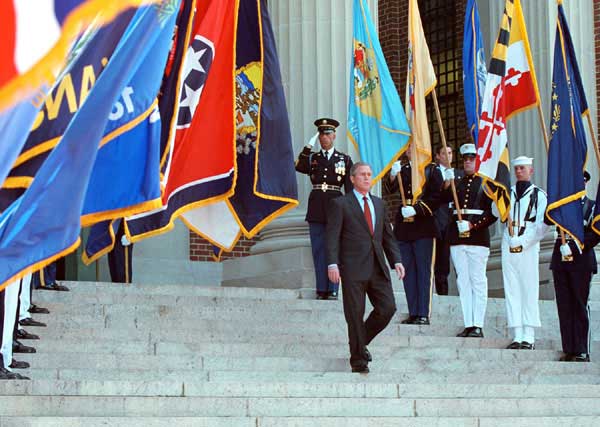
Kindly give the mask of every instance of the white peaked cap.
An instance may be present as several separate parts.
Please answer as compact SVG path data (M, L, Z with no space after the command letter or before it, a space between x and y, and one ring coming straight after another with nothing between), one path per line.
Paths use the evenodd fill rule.
M515 166L525 166L527 165L532 166L533 164L533 158L532 158L525 156L520 156L514 159L513 158L512 165Z
M476 155L476 149L475 145L471 143L466 143L468 144L463 144L460 148L460 154L464 156L465 155Z

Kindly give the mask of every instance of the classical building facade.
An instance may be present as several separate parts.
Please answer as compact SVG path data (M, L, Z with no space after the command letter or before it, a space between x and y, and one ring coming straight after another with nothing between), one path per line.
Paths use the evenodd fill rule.
M276 38L288 108L295 153L299 151L314 132L313 120L320 116L331 116L341 121L336 147L358 158L353 146L345 137L352 34L352 0L269 0L268 4ZM249 284L275 286L282 282L294 282L294 286L312 287L312 279L308 232L304 217L310 185L306 177L298 175L300 205L265 228L254 241L241 241L233 259L220 265L208 262L210 248L200 238L193 236L180 224L169 234L148 240L136 245L134 257L134 278L140 281L169 277L189 281L220 277L222 265L224 283L232 285ZM438 94L445 131L449 144L456 149L469 138L464 117L462 77L462 35L466 0L418 0L424 28L438 79ZM596 72L600 59L600 0L565 0L564 5L569 22L595 126L597 130L597 95L600 87ZM554 40L556 24L556 0L522 0L542 101L542 107L548 123ZM403 100L406 74L408 0L367 0L371 13L378 26L380 39L392 76ZM508 125L511 156L526 155L535 158L535 182L545 188L546 178L546 151L536 110L530 110L512 119ZM478 0L482 28L488 58L496 37L504 5L502 0ZM492 288L500 288L499 270L499 251L496 243L489 265ZM430 129L434 146L440 143L439 131L430 110ZM589 155L588 166L594 182L598 182L598 169L594 155ZM80 276L89 278L94 272L80 269ZM390 203L394 204L394 196L384 195ZM549 276L543 273L540 280L547 281ZM587 189L595 195L595 187ZM103 266L100 275L107 275Z

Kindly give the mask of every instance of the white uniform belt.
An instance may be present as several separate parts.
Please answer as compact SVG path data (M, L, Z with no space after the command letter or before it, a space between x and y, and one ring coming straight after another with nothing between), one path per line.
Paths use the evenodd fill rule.
M485 212L483 210L477 209L461 209L460 211L462 215L481 215ZM455 210L454 209L453 214L457 214L457 210Z
M341 186L332 185L326 184L316 184L318 185L313 185L312 189L315 190L320 190L325 191L330 190L335 191L339 191L341 190Z

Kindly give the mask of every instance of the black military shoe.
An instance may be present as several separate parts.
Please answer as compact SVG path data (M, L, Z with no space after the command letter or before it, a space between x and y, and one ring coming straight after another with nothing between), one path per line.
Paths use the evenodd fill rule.
M38 335L32 334L28 332L23 329L18 329L16 334L16 338L20 340L24 339L29 340L38 340L40 339Z
M430 325L430 322L428 317L416 317L414 321L413 320L413 324L420 325Z
M569 362L573 361L573 359L575 355L570 353L564 353L559 359L559 361L564 362Z
M535 347L533 343L528 343L530 342L522 341L519 348L521 349L528 350L534 350Z
M317 292L316 300L327 300L328 298L327 293Z
M505 348L507 349L511 349L515 350L516 349L520 349L521 347L521 343L516 341L514 341Z
M8 366L12 369L26 369L30 367L30 365L28 362L22 361L18 361L14 359L13 359L10 365Z
M31 318L26 318L19 321L19 325L22 326L44 327L48 326L45 323L37 321Z
M34 304L31 304L29 309L29 313L34 314L48 314L51 312L46 308L40 307Z
M372 356L368 349L367 348L366 346L364 352L365 353L365 357L368 362L371 362L372 360Z
M24 345L17 340L13 340L12 349L13 349L13 353L25 353L29 354L32 353L36 353L36 349L32 347Z
M401 321L401 324L414 324L415 320L417 317L418 316L414 316L410 315L409 317Z
M0 380L11 380L20 379L18 378L20 375L7 370L2 366L0 366Z
M338 300L338 293L336 292L329 292L328 297L328 299L333 300Z
M352 371L353 373L357 373L366 374L370 372L368 367L367 365L364 365L360 366L356 366L352 367Z
M585 353L579 353L581 354L577 354L573 355L572 362L590 362L590 358L589 354Z
M40 287L40 289L46 290L59 291L69 291L69 288L65 286L57 284L56 282L51 283L51 284Z
M469 335L469 334L473 328L474 327L467 327L469 328L465 328L463 331L456 335L458 337L468 337Z
M482 329L478 327L473 327L469 333L468 333L467 337L483 338L484 337Z

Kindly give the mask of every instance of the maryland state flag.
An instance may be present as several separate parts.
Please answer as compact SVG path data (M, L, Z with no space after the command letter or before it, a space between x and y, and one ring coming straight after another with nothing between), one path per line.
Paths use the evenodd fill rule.
M516 114L539 104L539 93L520 0L506 0L504 12L497 41L493 51L486 83L479 126L476 165L477 173L486 181L486 192L496 202L502 222L506 220L510 212L510 174L506 124L509 119Z
M409 148L411 155L412 164L417 166L412 168L412 184L413 198L417 199L421 193L426 180L425 169L432 161L432 150L426 108L425 97L434 89L437 84L434 68L432 64L421 21L417 0L409 0L408 39L409 43L408 60L408 69L406 89L406 99L405 104L412 135Z
M551 138L548 156L548 177L547 181L548 201L546 217L559 228L571 236L583 247L584 237L583 215L581 198L586 194L583 175L587 151L587 145L582 118L583 114L589 114L588 107L568 26L562 5L559 1L554 55L551 112ZM594 217L594 229L598 231L596 223L598 217Z
M237 176L234 194L227 200L184 213L182 219L194 231L215 245L217 257L225 250L231 250L241 235L251 238L273 219L297 205L297 187L294 169L294 159L290 128L275 42L265 0L240 0L238 20L236 51L236 130Z
M235 181L235 84L234 80L235 60L236 19L239 0L212 0L199 2L188 0L191 4L190 19L184 24L186 32L176 30L176 43L184 45L174 51L185 52L182 61L171 60L167 66L168 75L177 77L177 90L168 89L169 98L163 93L159 106L162 119L172 124L162 136L168 135L168 147L163 151L162 206L148 212L128 217L125 231L130 241L134 242L170 230L175 220L185 212L226 199L233 194ZM174 81L170 77L167 82Z
M348 136L359 151L361 160L370 164L373 169L373 183L377 182L387 171L393 162L405 151L410 134L410 130L401 101L388 68L365 0L355 0L353 8L353 44L350 77L348 121Z

